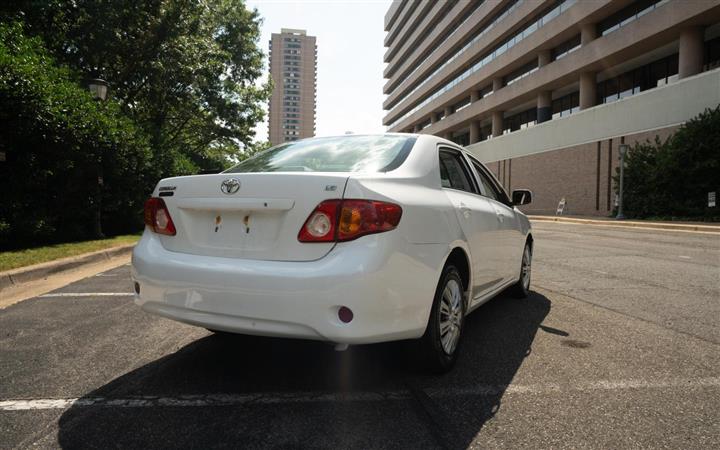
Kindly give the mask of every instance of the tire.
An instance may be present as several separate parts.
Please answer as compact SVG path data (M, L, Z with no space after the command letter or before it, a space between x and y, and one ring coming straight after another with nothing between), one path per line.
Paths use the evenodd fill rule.
M532 248L530 243L526 242L523 253L520 269L520 275L517 283L510 287L510 294L517 298L525 298L529 296L530 292L531 273L532 263Z
M419 341L419 358L422 366L433 373L444 373L450 370L455 363L459 352L466 309L465 289L458 271L453 265L448 265L444 269L435 294L433 304L425 333Z

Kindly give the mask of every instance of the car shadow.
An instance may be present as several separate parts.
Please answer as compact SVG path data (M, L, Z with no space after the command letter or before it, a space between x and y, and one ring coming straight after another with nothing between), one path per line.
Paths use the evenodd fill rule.
M459 360L451 372L444 375L423 374L413 363L410 343L404 342L352 347L346 352L336 352L326 343L242 336L208 335L170 354L128 373L85 395L83 399L151 399L153 407L135 407L107 402L100 406L73 405L60 417L58 441L61 447L124 448L174 447L313 448L465 448L475 439L485 423L497 413L505 390L530 352L535 335L552 304L547 298L534 292L527 299L514 299L504 294L484 305L467 318ZM228 403L209 406L171 405L172 399L234 399Z

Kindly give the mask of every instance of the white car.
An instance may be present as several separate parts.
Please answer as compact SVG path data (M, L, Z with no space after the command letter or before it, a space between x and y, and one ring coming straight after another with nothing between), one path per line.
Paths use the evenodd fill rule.
M256 155L219 174L161 179L145 207L146 229L132 256L132 274L135 284L135 302L147 312L215 331L329 341L341 349L351 345L416 338L427 367L439 371L450 369L456 358L466 315L509 286L522 297L528 294L533 243L529 219L514 206L531 202L531 191L514 190L511 201L489 170L458 145L430 135L388 134L313 138L282 144Z

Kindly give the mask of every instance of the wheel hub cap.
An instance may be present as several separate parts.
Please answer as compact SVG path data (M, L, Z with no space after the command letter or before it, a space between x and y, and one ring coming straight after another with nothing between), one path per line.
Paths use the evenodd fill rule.
M459 284L455 279L450 279L446 285L441 299L439 320L440 322L440 340L444 351L449 355L453 353L459 340L462 322L462 290Z

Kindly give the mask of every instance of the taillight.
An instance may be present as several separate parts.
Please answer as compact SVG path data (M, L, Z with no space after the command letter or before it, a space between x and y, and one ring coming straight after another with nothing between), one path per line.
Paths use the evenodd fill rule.
M160 198L152 197L145 202L144 213L144 218L145 224L151 228L156 233L173 236L177 233L175 227L169 212L164 201Z
M303 242L324 242L347 241L355 239L365 235L389 231L397 227L402 215L402 208L398 205L386 202L368 200L350 199L341 200L337 199L322 201L310 215L298 234L298 241Z
M335 240L338 209L341 200L327 200L320 203L310 215L301 229L298 236L299 242L331 242Z

